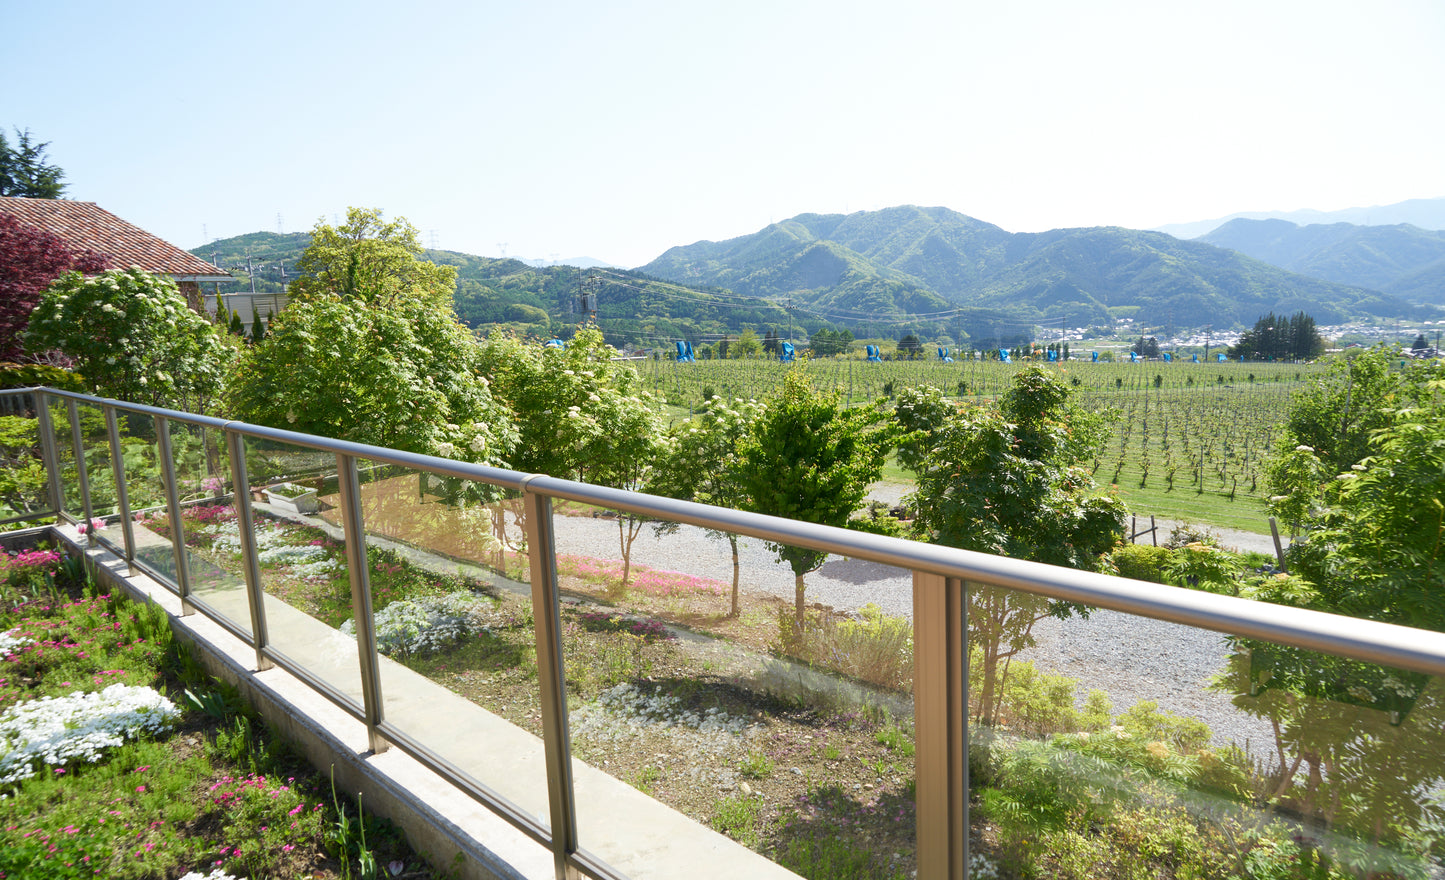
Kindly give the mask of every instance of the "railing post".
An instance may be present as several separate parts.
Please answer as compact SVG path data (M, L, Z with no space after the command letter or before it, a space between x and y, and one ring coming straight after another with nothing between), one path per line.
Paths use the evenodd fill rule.
M274 665L264 650L269 643L264 604L263 582L257 554L249 481L245 459L244 438L238 433L227 431L224 434L228 449L234 493L234 505L238 519L238 531L251 623L253 646L256 652L258 672L269 669Z
M370 588L366 538L360 502L360 487L354 456L338 452L336 456L339 494L352 599L353 611L360 666L364 711L370 748L375 754L385 751L390 745L378 729L383 719L383 708Z
M92 547L96 544L93 523L94 519L87 472L84 456L84 450L77 403L74 398L67 398L67 405L72 437L72 443L77 470L77 481L81 496L87 546Z
M915 571L913 577L915 753L918 879L923 880L963 880L968 874L967 658L965 589L961 580Z
M196 610L191 602L188 563L186 558L184 533L168 418L156 415L154 421L168 514L171 530L171 538L176 569L176 580L183 616L194 614Z
M135 556L134 531L129 506L124 463L118 425L118 418L115 407L104 404L103 409L105 416L111 456L124 551L125 560L131 573L135 572L134 560Z
M573 880L581 875L569 860L579 847L570 751L570 736L566 706L565 671L561 633L553 526L550 497L530 492L524 484L525 531L529 550L532 594L545 759L547 769L553 854L556 880Z
M39 426L42 460L46 469L48 506L59 515L63 513L64 501L60 483L60 465L58 451L55 441L54 425L49 408L48 396L42 392L36 392L37 405L36 410Z

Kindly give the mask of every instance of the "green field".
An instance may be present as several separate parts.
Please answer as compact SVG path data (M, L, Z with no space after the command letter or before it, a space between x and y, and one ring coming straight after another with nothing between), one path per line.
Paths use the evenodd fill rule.
M1053 365L1076 389L1075 401L1091 410L1114 409L1119 415L1113 435L1090 466L1099 485L1115 485L1133 512L1215 526L1268 533L1261 466L1286 415L1291 393L1308 382L1316 366L1262 363L1096 363L1074 361ZM837 392L849 404L864 403L917 385L932 384L962 402L991 400L1025 364L971 361L948 364L933 361L869 363L858 359L828 359L809 363L816 387ZM638 365L646 385L681 413L699 407L707 394L747 398L765 398L792 366L769 360L696 362L650 361Z

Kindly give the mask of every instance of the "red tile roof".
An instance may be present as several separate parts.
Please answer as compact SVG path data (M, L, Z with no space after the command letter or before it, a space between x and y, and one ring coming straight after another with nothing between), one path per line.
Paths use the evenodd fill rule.
M177 276L178 280L232 280L230 273L131 224L90 202L12 197L0 197L0 213L11 215L24 224L51 232L73 249L93 251L110 257L112 266L119 268L134 265L153 273Z

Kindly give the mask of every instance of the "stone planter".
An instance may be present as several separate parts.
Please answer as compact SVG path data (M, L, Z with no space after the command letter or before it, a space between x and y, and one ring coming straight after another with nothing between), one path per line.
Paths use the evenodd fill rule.
M319 510L319 504L315 490L294 484L285 483L267 487L265 493L268 503L279 509L300 514L314 514Z

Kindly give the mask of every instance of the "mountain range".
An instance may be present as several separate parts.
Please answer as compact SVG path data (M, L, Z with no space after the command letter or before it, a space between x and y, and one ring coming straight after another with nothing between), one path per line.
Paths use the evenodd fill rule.
M1408 224L1429 230L1445 230L1445 198L1414 199L1383 206L1359 207L1327 212L1309 209L1283 212L1242 212L1215 219L1173 224L1156 227L1156 231L1166 232L1180 238L1194 238L1202 236L1235 219L1263 220L1272 219L1286 220L1301 225L1323 225L1342 223L1367 226Z
M1029 339L1036 323L1072 326L1110 324L1115 318L1135 318L1152 327L1249 326L1262 314L1306 311L1323 325L1360 317L1417 318L1437 316L1430 302L1443 304L1436 281L1445 273L1445 234L1409 227L1300 227L1281 221L1231 221L1206 240L1182 240L1161 232L1102 227L1015 233L942 207L901 207L842 215L803 214L738 238L674 247L638 270L588 269L564 265L532 266L520 260L487 258L453 251L425 251L426 259L458 267L455 306L460 320L479 329L501 327L537 335L555 333L581 318L577 301L585 282L597 295L597 316L610 341L652 344L683 338L696 341L752 329L810 333L820 328L849 329L857 336L899 336L908 331L974 340L977 345ZM250 257L258 290L276 289L295 275L295 262L309 242L309 235L260 232L212 243L193 250L250 282L243 268Z
M1288 270L1337 283L1382 291L1412 301L1445 305L1445 231L1426 230L1410 224L1362 226L1345 223L1301 226L1282 219L1234 219L1196 240L1231 249Z
M862 324L906 317L950 324L937 313L972 308L1005 313L1020 321L1060 320L1073 327L1140 315L1151 324L1183 326L1247 326L1263 314L1305 310L1325 325L1363 316L1405 317L1434 311L1378 291L1297 274L1232 250L1151 231L1098 227L1018 234L944 208L901 207L843 215L804 214L735 239L673 247L640 271L679 283L708 285L795 304L821 319Z

